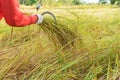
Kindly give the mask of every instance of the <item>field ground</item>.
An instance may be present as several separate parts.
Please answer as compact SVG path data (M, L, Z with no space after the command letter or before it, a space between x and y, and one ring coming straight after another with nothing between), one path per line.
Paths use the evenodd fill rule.
M13 28L13 33L11 34L12 27L8 26L3 19L0 23L0 79L7 80L22 80L26 79L31 80L120 80L119 78L120 74L120 8L114 7L109 7L105 6L107 7L103 7L97 8L99 7L89 8L83 7L81 8L77 7L68 9L60 8L45 8L41 9L41 12L37 12L33 9L33 13L41 13L45 11L50 11L55 14L57 18L58 18L62 17L69 21L67 22L61 22L74 30L80 39L80 43L73 47L67 51L62 50L65 46L56 50L55 51L55 46L50 41L45 33L40 29L38 25L31 25L27 27L21 28ZM29 9L21 9L25 12L27 12L31 13L31 8Z

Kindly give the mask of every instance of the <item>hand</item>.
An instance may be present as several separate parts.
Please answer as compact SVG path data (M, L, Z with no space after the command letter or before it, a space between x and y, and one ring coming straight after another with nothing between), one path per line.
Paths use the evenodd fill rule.
M39 14L36 14L38 18L37 22L35 23L37 24L41 24L43 21L43 16Z

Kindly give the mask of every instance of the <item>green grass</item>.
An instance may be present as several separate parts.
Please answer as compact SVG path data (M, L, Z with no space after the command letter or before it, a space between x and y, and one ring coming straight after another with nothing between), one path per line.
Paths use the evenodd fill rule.
M55 9L51 10L56 16L57 14L57 19L58 19L62 20L57 22L59 22L66 27L76 33L77 37L73 40L75 43L75 45L70 47L71 48L63 49L67 46L68 46L71 40L66 44L61 46L56 49L56 47L53 42L49 39L48 34L46 34L44 30L40 28L41 27L37 25L33 25L23 28L15 28L14 27L13 32L11 37L11 27L5 24L4 20L3 19L0 23L0 75L0 79L7 80L16 80L18 79L23 80L27 79L28 80L119 80L120 72L120 18L120 14L119 16L120 11L119 8L111 7L103 7L97 8L99 7L92 9L93 8L88 9L84 8L83 9L79 8L67 10L65 9ZM42 12L47 10L43 9ZM40 26L43 27L45 26Z

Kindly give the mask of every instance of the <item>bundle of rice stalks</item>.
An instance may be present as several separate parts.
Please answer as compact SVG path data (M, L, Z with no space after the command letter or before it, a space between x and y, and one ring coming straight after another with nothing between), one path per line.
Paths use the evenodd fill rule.
M45 18L42 24L40 24L40 26L42 29L53 43L56 45L54 46L60 47L64 46L69 47L73 46L75 41L74 41L77 37L77 35L73 29L70 29L70 27L73 27L71 25L67 23L67 21L61 18L57 18L57 22L56 24L52 17L47 17L49 16L45 17Z

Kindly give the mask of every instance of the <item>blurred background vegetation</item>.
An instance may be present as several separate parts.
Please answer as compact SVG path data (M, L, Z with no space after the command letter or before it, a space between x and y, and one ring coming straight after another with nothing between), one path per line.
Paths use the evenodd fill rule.
M33 4L41 2L42 3L45 5L75 5L88 4L92 4L90 3L86 3L85 0L20 0L20 3L26 5L33 5ZM115 4L120 5L120 0L99 0L97 4L110 4L114 5ZM87 1L88 0L86 0L86 1ZM108 3L109 2L111 3Z

